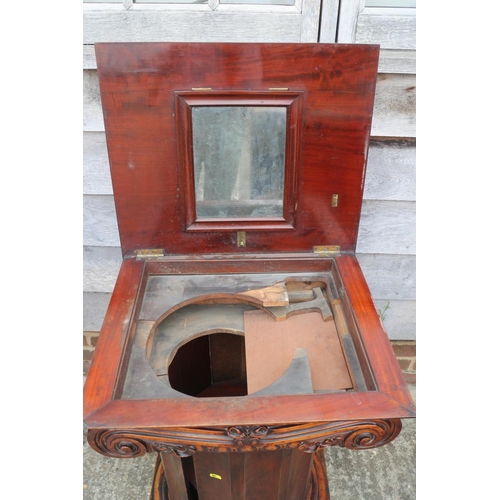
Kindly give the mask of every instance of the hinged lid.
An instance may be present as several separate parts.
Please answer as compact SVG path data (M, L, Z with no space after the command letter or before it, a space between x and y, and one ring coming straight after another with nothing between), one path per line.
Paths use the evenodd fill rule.
M123 255L132 255L139 249L164 249L169 254L312 252L313 246L339 246L344 251L355 251L374 98L379 48L372 45L305 44L112 43L95 45L118 225Z

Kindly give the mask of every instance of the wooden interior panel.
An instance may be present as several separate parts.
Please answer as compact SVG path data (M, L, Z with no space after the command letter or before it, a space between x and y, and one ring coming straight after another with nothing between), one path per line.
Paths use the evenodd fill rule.
M244 336L221 333L209 335L212 379L212 383L217 383L237 379L246 379L245 343Z
M168 374L171 387L185 394L195 396L208 387L211 383L210 354L208 336L202 336L191 341L180 347L172 361L169 367Z
M247 367L247 381L249 395L271 384L285 372L293 359L295 348L303 348L307 350L311 371L313 387L314 391L328 391L352 388L352 384L342 350L335 325L333 321L323 321L322 315L315 311L289 317L286 321L276 321L264 311L258 310L244 312L244 320Z

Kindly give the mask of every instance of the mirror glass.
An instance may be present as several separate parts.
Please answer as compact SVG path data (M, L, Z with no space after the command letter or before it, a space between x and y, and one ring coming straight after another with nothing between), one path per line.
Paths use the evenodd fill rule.
M192 114L194 176L197 218L234 218L283 217L283 205L286 129L286 107L239 106L193 106Z

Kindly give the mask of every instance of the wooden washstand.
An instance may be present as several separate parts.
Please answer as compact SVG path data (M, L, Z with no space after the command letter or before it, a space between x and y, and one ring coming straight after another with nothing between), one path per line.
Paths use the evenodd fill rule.
M87 377L84 393L84 421L92 448L109 457L132 458L154 451L159 457L153 474L151 498L175 500L329 500L323 450L326 446L342 446L356 451L384 445L399 435L402 419L415 417L415 408L355 254L378 61L377 45L267 44L114 43L95 46L123 261Z

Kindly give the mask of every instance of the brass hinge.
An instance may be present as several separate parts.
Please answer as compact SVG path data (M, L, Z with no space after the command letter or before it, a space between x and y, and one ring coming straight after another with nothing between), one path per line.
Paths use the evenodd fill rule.
M164 249L139 249L134 252L137 260L138 259L153 258L162 257L166 254L165 253Z
M314 246L313 249L313 253L318 256L324 256L326 257L341 253L340 252L340 246L336 245L322 245L320 246Z

